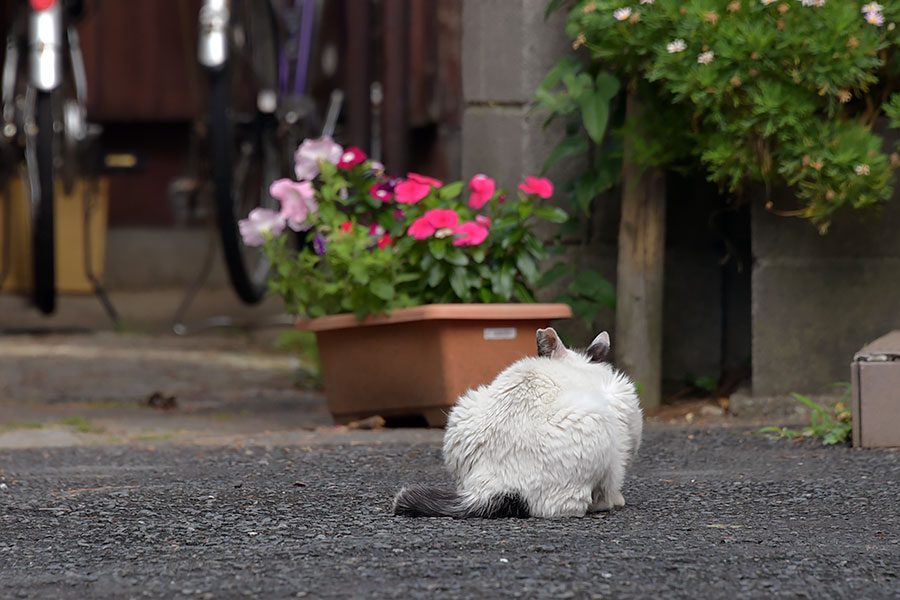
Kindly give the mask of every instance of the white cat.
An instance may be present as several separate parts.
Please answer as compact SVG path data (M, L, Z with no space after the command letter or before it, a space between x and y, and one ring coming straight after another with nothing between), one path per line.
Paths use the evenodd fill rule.
M445 464L457 482L457 491L417 486L403 488L394 499L394 514L410 516L493 517L545 517L582 516L591 511L609 510L625 504L621 491L626 467L638 450L642 432L642 413L634 384L627 377L603 361L611 346L606 331L598 335L584 353L566 349L553 328L537 330L538 357L523 358L507 368L488 386L466 392L451 411L444 438L443 451Z

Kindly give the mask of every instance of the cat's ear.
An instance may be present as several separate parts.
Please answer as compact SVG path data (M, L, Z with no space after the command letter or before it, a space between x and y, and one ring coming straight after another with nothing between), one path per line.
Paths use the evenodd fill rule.
M566 350L556 331L551 327L536 330L537 350L539 357L558 358L564 355Z
M609 334L605 331L603 331L592 341L586 352L591 362L602 362L606 357L610 349L610 339Z

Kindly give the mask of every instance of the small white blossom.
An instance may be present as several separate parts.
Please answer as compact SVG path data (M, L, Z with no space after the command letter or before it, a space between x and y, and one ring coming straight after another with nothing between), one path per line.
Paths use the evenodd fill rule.
M679 38L672 41L666 47L668 53L680 53L686 49L686 44L684 40Z
M800 0L802 5L806 7L821 7L825 5L825 0Z
M623 21L630 17L632 13L632 9L629 7L625 7L617 9L613 12L613 16L618 20Z
M715 56L713 51L707 51L698 55L697 62L700 64L708 64L712 62Z
M865 18L866 22L872 25L879 26L883 25L885 21L883 15L879 12L872 11L865 14Z
M854 170L857 175L867 175L870 173L870 169L869 165L865 164L858 164Z
M773 3L776 0L760 0L763 5L766 6L767 6Z
M883 9L882 5L881 5L876 2L872 2L861 7L861 13L877 12L881 12Z
M640 4L654 4L655 0L640 0Z

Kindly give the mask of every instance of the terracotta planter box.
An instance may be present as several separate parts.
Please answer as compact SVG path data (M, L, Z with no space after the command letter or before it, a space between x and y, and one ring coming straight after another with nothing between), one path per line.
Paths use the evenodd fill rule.
M316 332L323 378L329 409L336 422L343 423L375 415L387 418L422 415L430 426L443 426L446 422L446 413L463 391L490 382L503 368L522 357L536 354L535 329L549 326L550 319L571 318L571 309L566 304L445 304L399 309L388 315L371 316L359 321L351 314L335 315L297 322L298 329Z

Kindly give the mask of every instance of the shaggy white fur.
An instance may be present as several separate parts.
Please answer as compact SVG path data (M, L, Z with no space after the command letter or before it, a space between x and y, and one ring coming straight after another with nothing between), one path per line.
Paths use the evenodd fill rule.
M397 514L448 514L452 516L488 516L500 499L513 499L524 504L530 517L582 516L591 511L608 510L626 503L621 493L626 467L639 448L642 431L642 413L635 387L628 377L602 361L609 349L609 338L605 332L599 335L584 354L565 348L552 328L537 331L539 355L517 361L498 375L490 385L466 392L450 413L443 444L445 463L458 485L454 510L443 510L432 505L429 513L404 505L404 489L394 502Z

